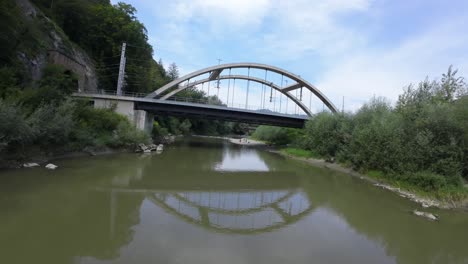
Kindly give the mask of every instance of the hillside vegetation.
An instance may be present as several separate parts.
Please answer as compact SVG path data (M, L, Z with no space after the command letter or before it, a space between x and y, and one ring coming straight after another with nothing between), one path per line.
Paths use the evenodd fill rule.
M98 87L102 89L113 89L117 78L113 64L118 63L121 45L123 41L138 47L137 52L129 48L129 58L136 59L127 61L128 77L128 90L142 92L154 89L169 80L161 64L154 61L152 57L153 51L147 40L146 28L135 18L135 8L125 4L111 5L109 1L64 0L45 1L7 0L0 2L0 17L2 24L0 63L0 162L3 167L13 160L21 160L31 157L84 149L90 147L97 149L104 147L130 147L137 143L147 143L151 139L144 133L136 130L127 118L116 113L111 109L94 109L88 102L71 100L70 94L77 90L77 76L59 65L47 64L47 50L56 49L71 57L84 50L82 57L90 56L98 76ZM37 63L36 69L29 66ZM138 76L131 73L138 71ZM35 71L40 71L36 76Z

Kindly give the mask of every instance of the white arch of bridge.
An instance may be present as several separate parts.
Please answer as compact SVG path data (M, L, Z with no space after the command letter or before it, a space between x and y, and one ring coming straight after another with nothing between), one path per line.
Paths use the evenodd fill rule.
M327 106L329 110L335 113L338 111L335 105L317 88L301 77L283 69L270 65L255 63L230 63L228 64L223 64L210 67L199 70L181 77L167 84L146 96L148 98L155 98L160 96L160 99L165 100L183 90L206 82L215 81L219 79L240 79L257 82L267 85L283 94L290 99L304 111L307 115L311 116L312 114L309 108L306 107L297 97L290 93L290 92L298 89L305 88L311 92ZM296 82L285 87L281 87L265 80L256 77L241 75L220 75L223 70L230 69L238 69L236 68L259 69L274 72L292 80ZM208 78L200 80L190 83L190 80L208 73L210 74ZM165 95L162 94L175 86L178 86L176 89ZM188 85L179 86L182 83L188 81Z

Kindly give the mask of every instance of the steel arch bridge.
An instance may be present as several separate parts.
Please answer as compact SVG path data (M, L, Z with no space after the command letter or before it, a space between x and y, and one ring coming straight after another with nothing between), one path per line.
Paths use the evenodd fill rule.
M202 69L183 76L167 84L146 96L146 98L156 98L162 100L167 100L184 90L195 87L198 85L214 81L227 80L247 80L247 91L246 108L248 104L249 83L253 82L265 85L279 92L288 98L304 111L308 116L312 116L312 112L302 101L302 90L305 89L309 91L324 103L330 111L334 113L338 112L336 107L319 89L301 77L283 69L271 65L255 63L230 63L226 64L222 64ZM279 85L267 80L268 71L281 75L281 80L285 77L293 81L290 85L283 86L283 80ZM265 78L254 77L250 75L250 69L265 70ZM247 69L248 75L231 74L231 69ZM293 94L292 91L300 90L301 94L300 98ZM229 74L223 75L221 74L229 69ZM204 75L208 75L205 79Z

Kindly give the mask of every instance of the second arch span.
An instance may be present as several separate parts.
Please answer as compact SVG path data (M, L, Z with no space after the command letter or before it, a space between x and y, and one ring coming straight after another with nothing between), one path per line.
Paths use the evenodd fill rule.
M310 91L326 105L330 111L336 113L337 109L333 103L317 88L301 77L283 69L270 65L255 63L230 63L228 64L223 64L210 67L199 70L181 77L167 84L148 95L147 98L154 98L158 97L163 100L165 100L185 89L207 82L225 79L241 79L260 83L269 86L283 94L293 101L297 105L308 115L311 116L312 112L295 96L289 92L294 90L304 88ZM274 72L293 80L295 83L282 87L266 80L248 75L221 75L222 71L228 69L236 69L236 68L259 69ZM190 80L208 73L210 77L190 82ZM178 87L165 95L164 93L166 92L173 87ZM188 84L180 86L180 84L188 80Z

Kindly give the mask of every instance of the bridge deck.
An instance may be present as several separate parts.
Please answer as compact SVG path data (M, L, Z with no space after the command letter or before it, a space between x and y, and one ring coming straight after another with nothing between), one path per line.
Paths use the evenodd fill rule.
M103 94L79 93L74 93L73 96L78 97L94 99L100 99L120 101L130 101L135 103L135 109L147 111L156 114L161 114L175 116L193 117L250 123L271 125L300 128L304 126L305 122L308 118L307 116L291 115L262 110L254 110L235 108L219 105L212 105L196 103L155 99L125 96Z

